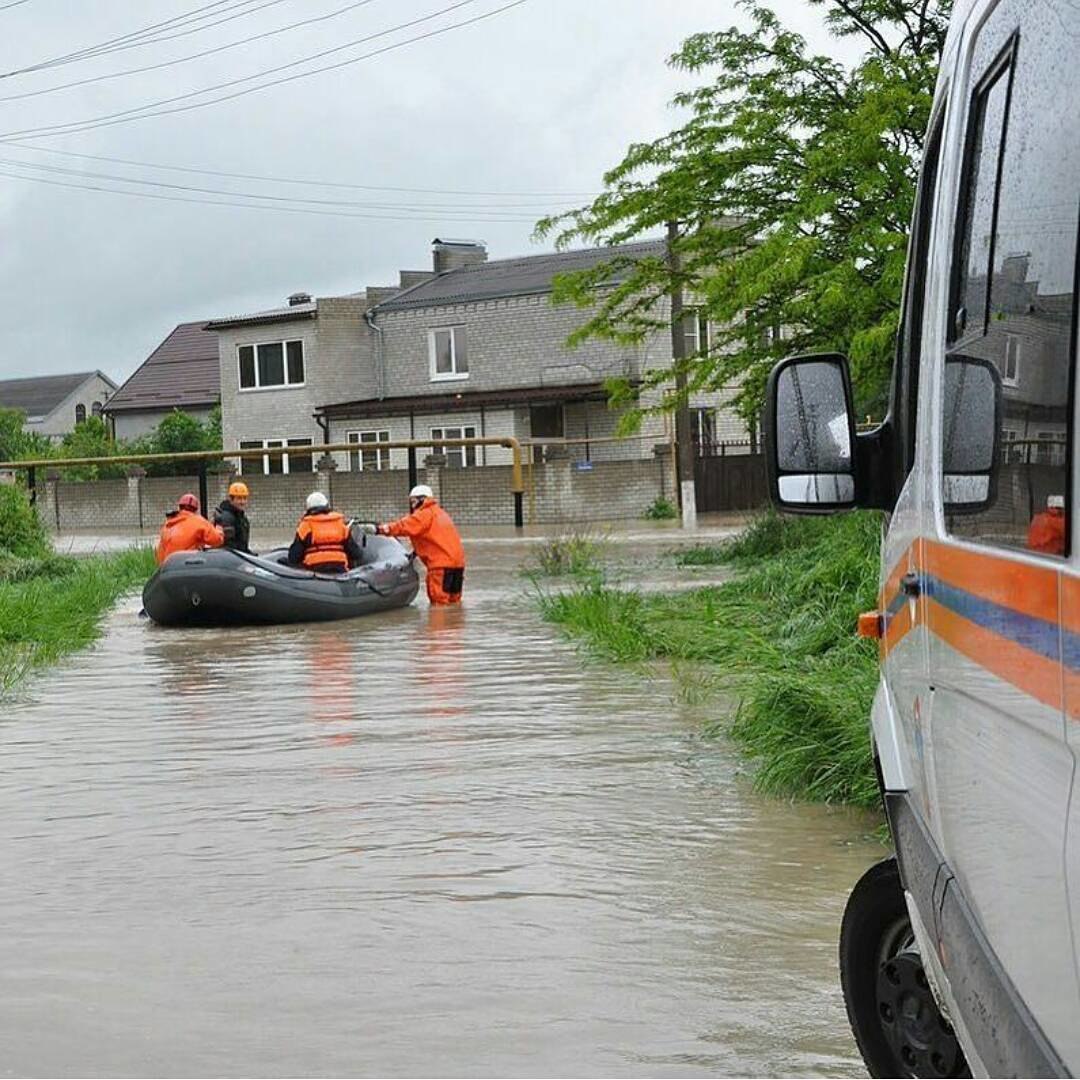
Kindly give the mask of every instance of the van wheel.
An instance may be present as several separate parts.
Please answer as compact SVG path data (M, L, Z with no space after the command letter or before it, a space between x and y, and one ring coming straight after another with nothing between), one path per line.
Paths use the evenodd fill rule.
M840 975L849 1021L866 1066L872 1077L970 1077L970 1071L953 1029L938 1007L921 962L907 912L896 859L891 857L870 868L853 888L844 913L840 943Z

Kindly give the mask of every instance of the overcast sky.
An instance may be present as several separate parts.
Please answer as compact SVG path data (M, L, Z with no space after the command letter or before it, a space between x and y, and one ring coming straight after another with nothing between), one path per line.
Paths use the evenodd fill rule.
M334 17L177 65L44 94L36 93L66 83L169 61L347 8L351 0L99 0L0 1L0 74L86 49L159 23L172 39L0 78L0 231L0 378L99 368L120 382L178 322L276 306L293 290L329 295L395 281L398 268L427 268L433 236L482 238L493 259L543 250L531 240L532 222L556 201L532 193L591 192L631 141L654 138L676 122L668 102L686 80L663 63L687 34L740 21L731 0L528 0L490 18L331 71L198 109L34 139L14 132L87 121L271 69L280 77L349 58L504 7L510 0L465 0L443 15L296 67L282 65L451 7L455 0L366 0ZM369 216L325 216L142 198L52 185L134 186L72 172L120 175L201 188L376 205L309 208ZM13 140L38 148L234 173L446 192L499 192L489 197L299 186L127 166L11 146ZM820 12L800 0L778 0L774 6L822 52L838 49L821 27ZM225 196L150 187L160 197L228 200ZM197 97L160 107L174 108L203 100ZM13 161L69 171L52 173ZM256 79L213 95L257 85ZM228 20L208 27L192 19Z

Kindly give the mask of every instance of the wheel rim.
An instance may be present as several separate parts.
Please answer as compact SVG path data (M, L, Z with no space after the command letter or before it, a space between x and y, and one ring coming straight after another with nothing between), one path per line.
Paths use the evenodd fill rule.
M879 1022L898 1063L908 1070L908 1075L920 1077L951 1077L961 1074L964 1060L957 1038L938 1006L919 955L912 946L910 926L905 934L890 935L894 946L899 945L899 949L887 954L879 967L877 982L877 1005Z

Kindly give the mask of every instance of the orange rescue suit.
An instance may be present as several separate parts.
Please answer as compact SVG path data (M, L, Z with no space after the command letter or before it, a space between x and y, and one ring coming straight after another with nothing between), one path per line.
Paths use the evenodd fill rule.
M1060 556L1065 554L1065 518L1063 510L1055 507L1047 509L1035 515L1029 527L1027 544L1031 550Z
M465 554L460 536L449 514L432 498L427 498L417 510L393 522L383 525L382 530L386 535L409 537L418 558L424 563L427 573L426 588L431 604L447 604L460 602L462 575L465 565Z
M324 570L331 568L349 569L349 561L346 552L346 544L350 537L350 531L347 522L341 513L334 511L307 514L300 521L296 535L305 546L303 565L312 570Z
M204 547L218 547L224 544L224 534L221 528L212 524L201 515L187 510L175 510L168 513L159 535L159 540L155 550L155 556L158 563L163 563L168 556L176 552L197 550Z

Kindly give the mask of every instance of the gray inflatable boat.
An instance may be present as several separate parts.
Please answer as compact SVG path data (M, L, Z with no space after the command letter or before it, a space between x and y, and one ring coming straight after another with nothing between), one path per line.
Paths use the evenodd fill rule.
M286 564L286 548L251 556L224 548L178 553L171 555L149 580L143 590L143 607L154 622L171 626L257 625L345 619L408 605L418 593L419 581L411 554L394 538L366 535L360 537L364 563L345 574L321 574Z

